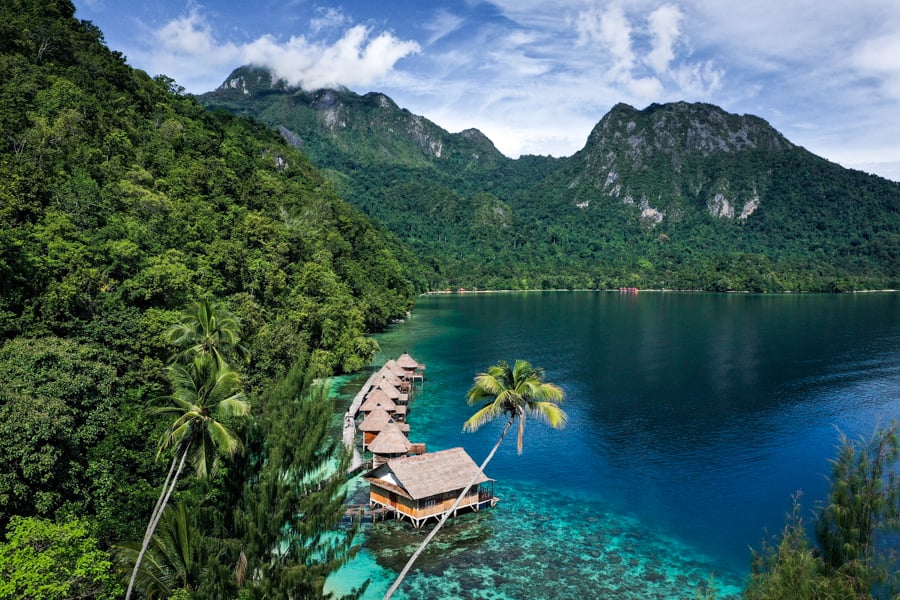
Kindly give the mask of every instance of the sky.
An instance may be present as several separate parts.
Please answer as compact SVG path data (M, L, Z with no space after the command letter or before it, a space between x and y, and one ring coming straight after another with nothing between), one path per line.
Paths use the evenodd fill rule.
M119 0L74 0L77 18L91 21L103 31L107 46L124 54L129 64L152 75L167 74L190 93L201 94L221 85L233 69L246 64L265 65L290 83L309 90L341 86L362 94L372 91L385 93L401 106L453 132L475 127L485 133L503 153L513 158L525 154L570 156L583 147L593 126L619 101L640 109L656 102L709 102L734 113L760 116L793 142L833 162L900 181L900 7L895 0L499 0L348 0L340 3L311 0L156 0L136 3Z

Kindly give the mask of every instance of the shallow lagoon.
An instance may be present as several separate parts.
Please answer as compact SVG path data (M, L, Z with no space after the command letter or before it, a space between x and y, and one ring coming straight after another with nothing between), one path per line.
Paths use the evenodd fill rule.
M405 581L398 597L421 598L693 598L696 590L713 576L721 598L739 593L748 575L751 547L758 547L766 531L779 531L792 494L802 489L804 507L811 509L826 493L827 459L833 454L837 427L851 435L868 434L876 424L900 416L900 298L895 294L823 296L772 296L652 293L541 292L427 297L420 300L411 318L378 337L383 349L375 364L406 351L427 365L427 381L410 409L411 439L436 450L461 445L480 463L498 436L503 423L490 424L474 435L461 433L461 424L471 411L463 399L474 375L499 359L523 358L547 370L547 379L564 387L570 426L556 432L537 422L527 422L524 455L516 456L514 439L507 440L487 469L501 502L496 509L450 521ZM368 597L379 599L427 529L415 530L408 524L389 521L365 527L363 552L329 581L328 588L341 593L370 577ZM345 408L367 374L339 379L338 408ZM358 486L356 499L365 500L365 488Z

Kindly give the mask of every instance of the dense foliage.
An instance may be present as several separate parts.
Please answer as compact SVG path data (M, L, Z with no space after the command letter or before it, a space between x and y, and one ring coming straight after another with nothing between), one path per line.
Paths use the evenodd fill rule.
M796 598L857 600L879 598L896 598L900 588L900 558L896 553L896 535L900 528L900 485L896 473L900 447L898 440L898 422L877 430L871 439L851 440L842 435L837 455L833 460L828 499L815 513L816 545L809 540L800 509L799 496L795 497L793 508L779 539L773 544L766 542L760 552L754 554L752 574L745 596L750 600L792 600Z
M368 335L409 311L418 283L414 261L395 239L340 199L332 185L274 131L227 113L208 111L166 77L152 78L127 66L122 55L105 47L101 32L90 23L76 20L69 0L8 0L0 8L0 344L0 429L0 539L12 543L25 522L72 528L88 518L97 547L105 553L114 543L140 540L166 474L170 454L155 462L156 442L170 422L153 412L174 392L170 366L185 350L165 335L195 299L215 299L240 327L244 354L232 360L253 411L253 423L240 432L248 451L239 462L219 469L204 480L184 477L172 496L167 528L184 508L188 525L198 532L191 555L209 589L192 591L198 598L238 594L234 566L242 544L268 549L287 543L277 526L256 534L235 522L248 505L270 464L283 464L283 473L342 461L341 452L320 435L332 408L324 397L305 402L312 378L364 367L378 348ZM342 489L335 483L283 487L270 501L316 504L301 532L310 553L287 553L282 563L314 593L320 590L324 572L345 558L350 546L335 546L323 567L310 567L319 531L335 530ZM269 452L304 439L288 460L268 463ZM244 553L251 565L262 558ZM118 588L115 581L96 597Z
M58 524L37 517L14 517L8 526L5 543L0 544L0 598L12 600L65 600L75 598L91 598L102 600L119 598L123 590L117 583L113 573L111 555L99 547L98 539L90 534L87 521L78 519Z
M682 103L653 105L642 111L618 104L597 124L584 149L567 159L527 156L514 160L503 157L483 135L473 129L452 135L427 120L403 110L382 94L360 96L346 90L307 91L288 88L262 69L245 67L235 71L221 88L200 98L205 104L253 116L279 129L287 140L299 147L336 182L346 198L404 240L425 263L429 288L460 287L532 289L637 287L753 291L833 291L897 287L900 240L900 184L834 165L790 143L759 118L729 114L711 105Z

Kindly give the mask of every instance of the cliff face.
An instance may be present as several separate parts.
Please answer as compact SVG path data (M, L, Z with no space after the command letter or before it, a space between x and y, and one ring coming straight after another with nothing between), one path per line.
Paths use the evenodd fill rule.
M711 105L680 103L653 105L641 111L623 104L616 105L596 126L589 137L585 148L572 157L566 187L576 191L577 202L586 208L584 196L604 195L641 208L641 219L652 225L660 223L666 216L692 206L704 208L709 215L718 218L745 220L757 210L761 202L761 194L771 186L771 171L756 168L797 148L762 119L749 115L737 116Z

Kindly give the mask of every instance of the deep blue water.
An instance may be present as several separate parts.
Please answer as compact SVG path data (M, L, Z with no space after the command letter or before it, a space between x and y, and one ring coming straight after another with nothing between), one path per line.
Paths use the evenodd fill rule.
M462 423L473 410L464 400L474 376L499 360L527 359L565 390L569 427L558 432L537 421L527 421L524 454L517 457L513 432L487 469L501 502L495 510L460 519L444 529L401 588L411 598L661 597L693 599L696 587L713 575L722 597L739 592L749 573L750 547L758 548L765 533L781 529L794 492L802 490L802 505L810 511L827 493L828 459L833 455L838 429L852 436L869 435L876 425L900 417L900 294L758 296L673 293L541 292L428 297L420 299L410 319L378 337L382 348L376 365L407 350L427 366L425 387L415 398L410 412L411 440L437 450L461 445L480 463L496 440L504 423L492 423L473 434L461 432ZM367 597L379 598L425 532L391 521L366 528L361 556L330 580L329 588L342 592L366 577L373 579ZM366 376L344 379L346 403Z

